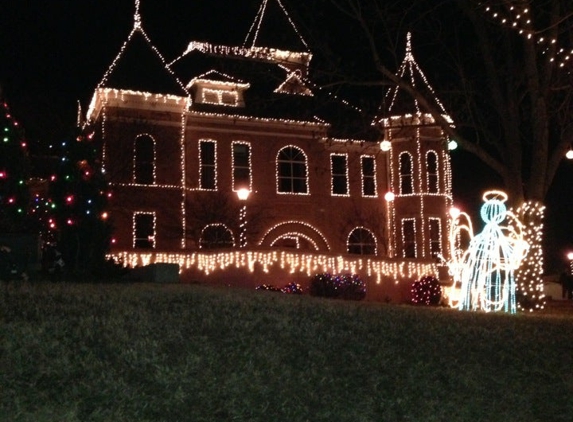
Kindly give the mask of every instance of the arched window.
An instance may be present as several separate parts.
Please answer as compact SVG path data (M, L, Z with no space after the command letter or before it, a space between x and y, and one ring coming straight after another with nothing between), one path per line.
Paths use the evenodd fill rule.
M370 230L363 228L355 228L349 235L347 245L347 250L349 254L370 255L376 255L376 241L374 236Z
M277 193L303 194L307 194L308 190L307 158L302 150L293 146L289 146L281 149L277 156L277 164L276 168L277 174Z
M412 156L408 152L404 152L400 154L399 158L400 188L400 194L413 194L412 163Z
M144 134L136 137L134 144L134 154L133 177L134 183L143 184L155 184L155 141L150 135Z
M295 232L290 232L280 236L271 243L270 247L285 248L290 248L300 250L312 250L317 251L318 247L316 243L308 236L304 234Z
M202 231L199 243L199 247L203 249L211 249L232 248L234 245L234 239L232 233L225 225L221 224L212 224L205 227Z
M427 185L428 193L438 193L439 189L438 180L438 161L437 154L433 151L429 151L426 156Z

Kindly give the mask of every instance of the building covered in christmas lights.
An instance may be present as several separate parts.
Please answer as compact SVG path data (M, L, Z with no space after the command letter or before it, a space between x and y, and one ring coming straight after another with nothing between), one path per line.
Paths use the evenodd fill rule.
M115 228L110 255L131 267L161 262L178 263L182 274L231 281L236 274L253 285L265 282L285 283L290 276L300 281L318 272L359 274L368 284L370 297L400 298L416 278L440 273L439 256L448 257L448 211L452 204L450 163L446 136L430 114L396 88L387 92L385 106L373 117L312 82L311 53L302 36L298 51L262 46L257 39L258 20L252 25L251 43L238 47L192 41L184 52L172 62L165 60L143 29L137 2L133 29L123 47L96 88L86 118L94 133L94 142L101 144L102 166L114 193L108 209ZM400 77L418 78L431 89L414 60L409 39ZM281 3L277 0L295 35L300 35ZM139 65L145 54L156 67ZM435 100L444 117L449 119L442 105Z

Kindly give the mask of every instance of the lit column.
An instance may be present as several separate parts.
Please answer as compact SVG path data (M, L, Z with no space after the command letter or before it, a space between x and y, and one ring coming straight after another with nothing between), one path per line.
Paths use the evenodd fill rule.
M250 194L250 189L242 188L236 191L238 199L240 200L242 204L239 215L239 247L244 249L247 245L246 230L247 219L246 221L246 213L247 207L246 202Z
M394 210L393 203L395 196L393 192L390 191L385 194L387 219L388 246L388 257L390 258L394 257L396 245L396 234L394 226Z
M569 261L569 275L573 275L573 252L569 252L567 255L567 257Z

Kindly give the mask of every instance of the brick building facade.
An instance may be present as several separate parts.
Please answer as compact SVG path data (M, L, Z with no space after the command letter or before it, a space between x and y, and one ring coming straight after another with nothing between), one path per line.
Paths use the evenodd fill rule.
M430 114L421 111L416 102L409 111L394 114L398 106L397 91L390 91L391 105L365 124L363 112L311 83L311 54L261 47L231 47L192 42L181 56L169 64L151 43L136 12L134 27L126 44L94 92L87 118L102 149L102 165L114 192L109 211L115 228L111 254L128 265L143 265L155 262L177 262L184 271L213 275L230 267L261 275L279 271L306 276L316 272L356 272L374 284L387 286L429 274L438 275L437 256L448 256L448 211L451 205L451 172L446 138ZM139 69L129 66L129 48L146 50L155 60L160 76L155 77L147 67L143 81ZM405 62L415 65L409 42ZM243 188L249 192L247 200L240 200L237 194ZM131 80L129 71L137 73Z

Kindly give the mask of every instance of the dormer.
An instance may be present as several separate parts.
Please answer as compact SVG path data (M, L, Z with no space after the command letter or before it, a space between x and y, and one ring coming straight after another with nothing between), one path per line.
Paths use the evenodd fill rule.
M194 104L203 104L224 106L231 107L245 107L244 97L244 93L251 85L237 79L214 70L212 70L194 78L188 83L186 87L190 92L193 98Z

